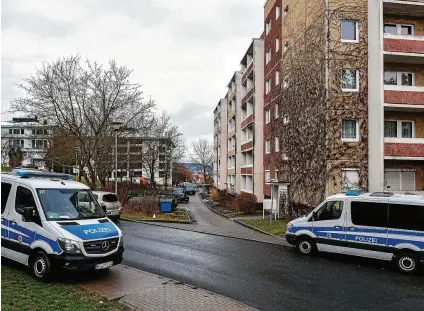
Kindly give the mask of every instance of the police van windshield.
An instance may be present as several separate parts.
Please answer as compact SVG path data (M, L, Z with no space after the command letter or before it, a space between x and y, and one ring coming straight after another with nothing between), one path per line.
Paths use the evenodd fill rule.
M37 193L43 208L47 220L72 220L98 218L105 217L103 210L93 196L90 191L83 189L37 189Z

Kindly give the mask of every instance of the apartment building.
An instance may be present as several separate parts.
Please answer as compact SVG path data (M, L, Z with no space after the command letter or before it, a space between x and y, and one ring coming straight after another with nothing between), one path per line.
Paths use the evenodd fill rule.
M40 169L45 169L46 164L45 159L45 152L49 142L49 135L53 129L44 122L40 122L36 117L32 118L33 117L18 117L8 121L1 122L1 129L2 153L1 158L2 166L9 167L9 150L14 149L20 149L23 154L23 158L22 165L37 167Z
M236 71L228 84L228 89L225 99L221 99L214 111L214 145L216 159L214 165L215 186L222 190L226 190L230 193L237 194L242 192L255 194L260 203L263 199L263 102L264 90L263 75L264 43L261 38L253 38L240 63L240 71Z
M288 188L292 200L309 205L315 205L323 196L343 191L351 187L361 187L373 192L386 190L407 192L424 191L424 20L424 1L378 0L346 0L342 1L308 0L267 0L264 11L265 46L264 147L264 192L267 199L272 198L271 190L275 190L274 197Z
M226 181L227 183L227 102L226 98L222 98L218 103L214 111L214 158L213 169L214 183L218 190L226 190L227 188Z

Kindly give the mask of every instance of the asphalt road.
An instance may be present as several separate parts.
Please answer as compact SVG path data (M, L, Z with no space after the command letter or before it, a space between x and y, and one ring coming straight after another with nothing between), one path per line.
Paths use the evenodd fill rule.
M121 221L119 225L124 233L125 251L123 264L177 280L227 296L262 310L306 310L310 311L325 310L389 310L398 311L403 310L420 311L424 310L424 275L416 276L404 275L391 268L389 263L346 256L322 255L311 257L302 257L291 248L276 245L217 236L163 227Z

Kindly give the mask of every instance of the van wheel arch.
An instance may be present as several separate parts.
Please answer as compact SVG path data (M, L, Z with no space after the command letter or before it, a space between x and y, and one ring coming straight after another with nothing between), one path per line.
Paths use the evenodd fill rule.
M399 271L409 274L413 274L417 272L420 264L420 262L418 254L414 251L409 249L400 249L395 253L393 257L393 261L396 265Z
M317 252L317 248L316 244L314 240L311 236L304 234L297 236L296 239L296 248L299 253L303 255L312 255Z
M47 253L43 249L39 248L36 248L32 250L28 260L28 265L34 277L42 281L46 281L50 280L54 268L52 263Z

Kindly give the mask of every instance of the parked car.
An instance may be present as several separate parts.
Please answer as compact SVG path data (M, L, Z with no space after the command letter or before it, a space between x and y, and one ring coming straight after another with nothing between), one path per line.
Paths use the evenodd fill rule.
M189 202L189 198L184 188L174 188L173 193L175 198L177 202L178 203L183 202L187 203Z
M119 201L118 197L115 193L99 191L93 191L92 193L99 203L101 207L102 207L106 214L110 219L119 219L122 212L122 206L120 202Z
M351 189L345 194L338 194L329 197L309 214L289 222L287 228L286 238L289 243L296 246L300 254L309 255L317 251L337 253L385 260L394 262L400 271L406 273L413 273L417 271L419 266L424 264L424 197L417 195L399 195L391 193L361 193Z
M195 186L192 184L186 184L185 188L185 192L189 195L195 195L196 191Z
M48 280L50 276L62 274L61 269L76 271L107 269L122 262L124 249L121 230L109 220L87 186L83 184L72 180L72 175L25 170L15 170L8 174L1 174L2 216L2 233L1 256L30 267L34 276L40 280Z

